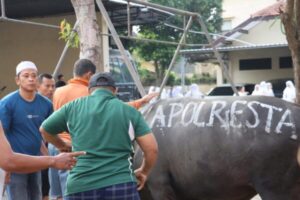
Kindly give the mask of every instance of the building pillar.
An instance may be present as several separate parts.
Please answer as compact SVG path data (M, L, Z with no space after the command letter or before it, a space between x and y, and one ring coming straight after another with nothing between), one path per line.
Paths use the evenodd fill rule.
M221 69L220 65L217 65L216 70L216 84L219 85L223 84L224 82L222 69Z

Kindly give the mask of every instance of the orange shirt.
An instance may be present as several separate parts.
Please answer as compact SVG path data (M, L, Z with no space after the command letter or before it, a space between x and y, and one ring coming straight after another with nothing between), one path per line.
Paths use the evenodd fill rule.
M55 112L57 110L67 103L81 97L87 96L89 95L88 88L88 80L87 80L80 78L74 78L70 80L69 80L67 85L57 88L53 96L53 106ZM59 137L66 142L71 142L71 138L69 134L65 132L60 134L59 133Z
M57 88L53 96L53 106L55 112L57 110L67 103L81 97L84 97L89 95L88 86L88 80L80 78L74 78L70 80L69 80L67 85ZM69 133L65 132L60 134L59 133L59 137L66 142L71 142L71 138ZM140 108L142 104L142 100L140 99L132 102L128 102L128 104L138 109Z

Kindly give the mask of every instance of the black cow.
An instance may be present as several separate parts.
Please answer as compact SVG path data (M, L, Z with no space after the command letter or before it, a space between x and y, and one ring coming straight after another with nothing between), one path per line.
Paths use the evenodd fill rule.
M255 97L231 97L213 98L200 100L183 98L178 99L160 100L144 113L145 118L151 126L159 145L159 155L157 163L149 177L147 185L153 200L249 200L258 193L263 200L295 200L300 199L300 170L297 160L300 136L300 107L273 97ZM141 153L138 149L134 160L139 163L141 159Z

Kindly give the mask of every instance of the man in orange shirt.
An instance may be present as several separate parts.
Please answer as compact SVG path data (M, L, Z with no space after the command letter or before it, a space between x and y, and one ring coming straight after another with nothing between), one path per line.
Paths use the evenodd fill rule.
M79 59L74 63L73 78L69 80L67 85L62 87L57 88L54 94L53 98L53 102L54 110L57 110L67 103L81 97L88 96L89 94L88 87L90 78L96 71L96 67L90 60L86 59ZM58 171L50 168L49 171L50 193L50 199L61 199L65 191L67 175L68 175L68 171L62 170ZM127 103L137 109L147 103L153 98L159 94L153 93L147 95L142 98L132 102ZM63 133L59 135L59 136L63 141L71 145L71 138L69 133ZM49 144L49 155L56 155L59 151L51 144ZM63 151L62 149L59 150Z

